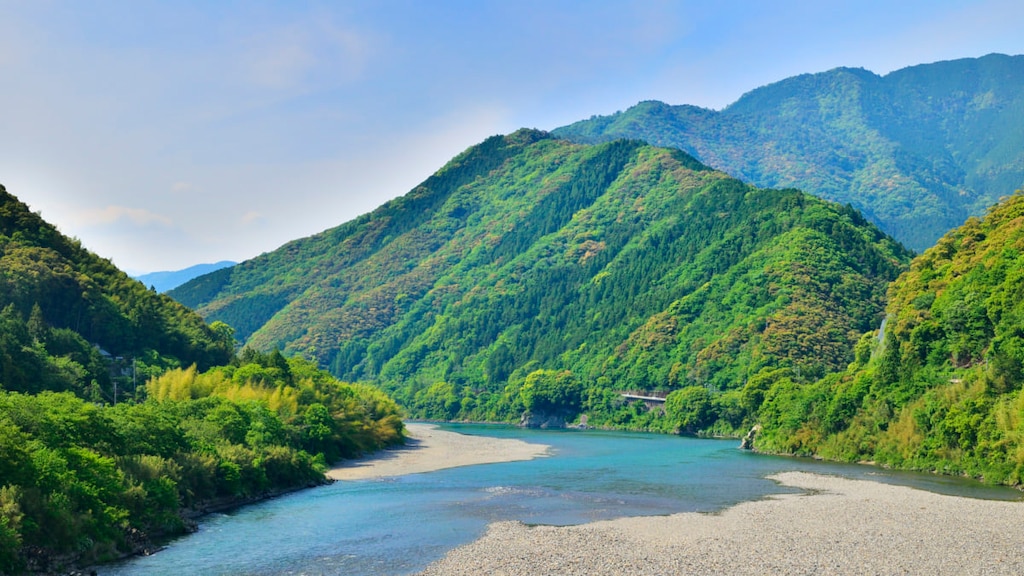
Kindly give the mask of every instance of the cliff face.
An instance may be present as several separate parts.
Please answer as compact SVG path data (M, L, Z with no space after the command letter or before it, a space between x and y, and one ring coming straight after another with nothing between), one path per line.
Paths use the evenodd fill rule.
M567 424L566 419L567 415L563 413L557 413L553 414L542 412L536 412L526 411L520 416L519 427L544 429L553 428L565 428Z

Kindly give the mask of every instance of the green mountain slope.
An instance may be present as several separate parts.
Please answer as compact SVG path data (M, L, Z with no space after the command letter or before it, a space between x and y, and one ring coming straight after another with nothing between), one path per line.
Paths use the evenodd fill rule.
M616 389L673 390L692 385L718 390L735 389L761 368L787 366L809 379L848 365L860 333L879 325L886 286L901 270L909 254L852 210L791 190L759 190L702 165L684 153L628 140L581 146L526 130L474 146L408 194L357 220L231 268L195 280L171 293L212 320L231 322L251 345L313 357L342 378L381 381L415 416L512 420L525 409L590 413L592 417L636 426ZM555 389L575 390L556 402L544 404Z
M229 361L234 348L229 334L215 332L197 314L168 297L150 291L105 260L85 250L77 241L67 238L0 186L0 324L4 325L0 339L0 384L8 390L33 392L45 389L73 391L81 396L102 394L109 402L112 398L110 370L95 345L112 355L137 359L135 368L145 377L147 368L196 364L202 369Z
M768 390L759 417L764 428L755 445L769 451L816 453L832 459L869 460L892 466L980 476L991 482L1024 483L1024 303L1024 195L1019 193L996 206L981 220L971 218L913 261L910 270L899 277L890 287L884 342L864 341L857 363L844 373L801 387L780 376Z
M636 137L656 145L681 148L705 163L761 187L794 187L830 200L850 204L906 245L922 251L971 215L980 215L1001 196L1024 185L1024 56L996 55L916 66L881 77L862 69L841 68L818 74L800 75L750 92L721 111L647 101L618 114L582 121L554 131L557 136L588 143Z
M207 326L198 314L144 286L64 236L0 187L0 574L69 573L73 567L152 550L152 540L186 532L194 515L205 509L235 506L277 493L325 482L324 469L329 463L403 441L398 407L380 391L365 385L342 383L306 360L245 350L235 358L231 330L225 325Z

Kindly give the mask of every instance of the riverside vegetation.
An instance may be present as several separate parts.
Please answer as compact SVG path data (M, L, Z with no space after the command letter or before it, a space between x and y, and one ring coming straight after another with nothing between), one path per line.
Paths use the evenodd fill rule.
M819 455L840 460L870 460L890 466L976 476L993 483L1024 484L1024 330L1024 193L1019 193L995 206L984 219L970 219L912 262L911 268L890 286L886 328L882 344L866 336L858 347L856 361L846 370L810 384L797 384L789 372L775 372L758 383L765 396L757 417L764 429L756 445L770 451Z
M188 513L238 504L273 493L324 482L326 464L402 441L402 426L396 405L381 392L365 385L342 383L305 360L246 350L234 357L232 332L225 324L206 325L197 314L139 284L57 231L0 187L0 499L0 573L16 573L25 569L46 571L115 557L152 547L152 538L177 534L189 529ZM140 377L149 384L132 386Z

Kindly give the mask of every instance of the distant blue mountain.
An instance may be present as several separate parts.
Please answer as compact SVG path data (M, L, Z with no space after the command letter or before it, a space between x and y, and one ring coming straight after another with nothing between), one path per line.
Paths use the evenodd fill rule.
M171 290L199 276L224 268L235 265L237 262L227 261L221 261L213 264L200 264L176 271L159 271L136 276L133 277L148 287L151 286L161 293Z

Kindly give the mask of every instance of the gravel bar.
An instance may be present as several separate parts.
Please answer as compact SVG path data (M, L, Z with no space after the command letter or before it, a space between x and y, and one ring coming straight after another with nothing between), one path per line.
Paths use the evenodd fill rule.
M468 435L440 429L436 425L427 423L405 423L408 441L405 446L381 451L363 459L348 461L328 471L327 477L336 480L360 480L429 472L454 467L527 460L550 455L550 446L530 443L518 439Z
M722 575L788 575L1001 574L1024 575L1024 502L989 501L936 494L912 488L798 472L787 472L770 477L779 483L804 489L805 493L772 496L760 501L743 503L715 514L684 513L658 517L626 518L565 527L529 526L514 521L491 524L482 539L454 550L421 573L425 575L656 575L679 574Z

